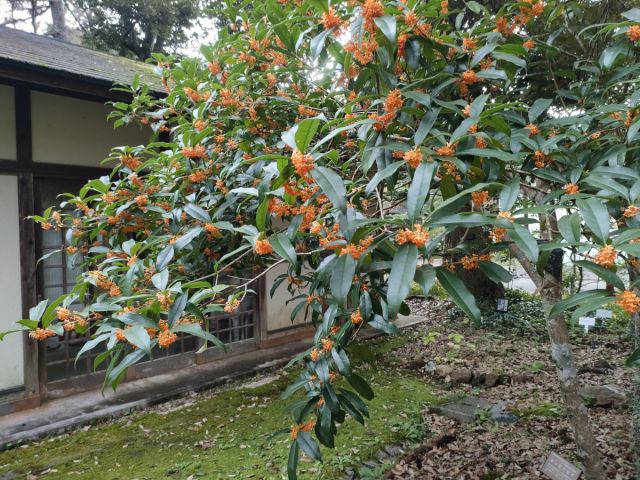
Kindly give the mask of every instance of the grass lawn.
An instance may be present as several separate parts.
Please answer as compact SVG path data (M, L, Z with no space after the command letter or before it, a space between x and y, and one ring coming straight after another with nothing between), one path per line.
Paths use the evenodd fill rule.
M0 453L0 478L93 479L105 480L114 479L204 478L209 479L237 478L276 479L286 478L286 464L289 442L287 433L273 434L284 427L290 426L291 418L285 408L292 400L281 400L279 396L296 372L291 372L272 383L252 388L233 388L213 394L205 394L191 402L176 403L173 408L160 406L149 411L134 413L122 418ZM384 446L420 436L421 411L426 403L437 402L428 384L395 364L392 356L381 354L403 345L410 335L380 339L367 344L379 358L375 369L368 367L360 371L372 384L377 396L370 404L371 419L364 427L350 418L339 432L335 450L323 449L324 464L301 460L301 479L339 478L346 467L360 465L362 461L372 457Z

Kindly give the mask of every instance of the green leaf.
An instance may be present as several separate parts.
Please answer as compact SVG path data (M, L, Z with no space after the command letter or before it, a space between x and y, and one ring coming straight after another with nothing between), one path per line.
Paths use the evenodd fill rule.
M620 290L625 290L625 286L623 281L616 274L616 273L609 269L601 266L589 261L575 261L574 263L575 265L586 269L594 273L603 280L607 283L612 285L616 288Z
M256 227L260 232L264 232L266 228L267 221L269 213L268 210L270 197L266 196L261 202L256 212Z
M414 141L416 146L421 145L424 140L431 130L442 108L435 108L429 110L423 117L419 125L414 137Z
M416 169L410 186L407 195L407 213L409 221L413 223L417 219L421 212L430 189L431 183L436 167L436 163L428 163L422 162Z
M339 304L343 305L352 286L356 268L356 262L351 255L346 254L338 257L334 264L331 275L330 284L331 293Z
M311 142L317 131L319 127L320 123L320 118L307 118L300 122L294 136L296 145L299 151L304 153Z
M29 320L40 321L47 307L49 300L47 299L38 303L35 307L31 307L29 310Z
M610 293L605 290L590 290L588 291L580 292L564 300L560 301L553 306L549 314L550 317L557 315L569 309L579 305L587 301L601 297L609 297Z
M323 30L323 31L311 39L310 44L310 52L313 60L314 59L318 58L324 48L326 37L334 30L332 29Z
M507 283L511 281L513 277L510 272L501 266L495 263L487 261L480 261L479 264L480 269L488 278L497 283L501 283L502 282Z
M622 13L621 15L626 18L634 22L640 23L640 8L633 8L629 10Z
M517 223L513 223L513 230L509 230L509 235L519 249L533 262L537 262L539 253L539 248L536 240L527 228Z
M122 378L121 376L128 367L136 363L143 358L145 354L144 350L135 350L127 355L119 364L109 371L105 380L105 383L110 384L114 390Z
M153 275L151 278L153 285L159 290L165 290L167 286L169 278L169 273L168 269L165 269Z
M338 370L342 375L347 376L351 374L350 363L347 355L344 350L337 350L334 348L331 353L332 353L332 357L336 366Z
M606 241L609 236L609 215L606 206L597 198L592 197L587 199L577 199L576 204L580 211L582 217L589 228L596 237L603 243Z
M396 20L395 16L385 15L381 17L375 17L374 20L375 23L380 29L387 38L392 45L396 46Z
M165 269L166 267L172 259L174 255L174 245L168 245L159 253L157 258L156 265L156 269L159 271Z
M443 287L449 294L456 305L462 309L465 313L468 316L477 323L479 323L481 319L481 313L476 304L475 298L469 291L462 281L444 267L436 267L436 275L438 280Z
M566 215L562 217L558 220L558 228L563 238L569 243L579 243L581 235L581 221L580 216L576 213L570 215Z
M211 218L208 212L196 204L190 203L185 206L184 209L185 212L192 217L203 222L207 223L211 222Z
M401 166L406 163L403 161L399 161L389 165L382 170L377 172L367 185L365 189L365 196L369 196L373 193L380 182L389 177L393 175Z
M627 359L625 363L626 367L633 367L640 363L640 348L637 348Z
M517 200L519 194L520 188L520 182L518 177L513 177L508 183L504 184L499 196L499 206L500 210L505 211L511 210Z
M135 325L131 327L124 329L123 332L125 337L129 342L145 352L150 355L151 351L150 345L151 345L150 337L145 328L139 325Z
M203 231L203 228L199 226L192 228L178 238L173 245L175 251L179 251L186 246Z
M471 62L472 67L477 65L488 55L494 50L496 49L497 45L496 43L490 43L483 46L477 50Z
M423 265L417 269L415 274L414 279L421 287L424 295L427 296L435 283L436 277L436 269L431 265L427 264Z
M280 233L270 237L269 241L271 245L278 255L296 267L298 261L297 254L294 247L286 233Z
M529 110L528 115L529 123L533 123L550 107L553 102L553 99L538 98L531 106Z
M298 444L296 439L291 444L289 452L287 466L287 470L288 480L297 480L297 469L299 458L299 449Z
M203 339L219 347L226 348L225 344L215 336L209 332L203 329L200 324L196 323L181 323L171 328L172 333L176 333L183 332Z
M364 398L371 401L374 397L374 393L367 381L360 376L354 373L352 373L347 379L353 388Z
M396 334L400 331L393 322L387 321L381 316L376 314L367 324L372 327L385 333L391 335Z
M317 443L311 436L308 432L299 431L297 437L297 442L300 447L306 455L315 460L321 461L322 459L319 447Z
M311 171L311 175L331 202L344 213L346 213L347 194L344 183L341 177L330 169L323 167L316 167Z
M387 298L389 309L389 318L395 318L404 299L408 296L417 266L418 250L417 246L410 244L406 244L399 247L394 257L388 281Z
M12 333L15 333L23 330L10 330L8 331L0 332L0 341L3 341L6 336Z

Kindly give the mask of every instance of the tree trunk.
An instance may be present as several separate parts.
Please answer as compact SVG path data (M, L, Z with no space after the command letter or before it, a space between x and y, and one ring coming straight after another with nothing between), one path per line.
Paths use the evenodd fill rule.
M66 25L65 16L65 10L63 0L49 0L52 18L52 36L57 39L65 41L68 41L68 33Z
M458 276L476 299L484 299L494 303L504 294L504 286L500 283L493 282L479 269L468 270L460 269L457 274ZM446 242L448 248L453 248L464 243L473 248L473 251L482 251L491 244L490 240L481 227L475 227L470 229L458 228L449 233ZM458 262L463 255L457 255L452 260Z
M571 425L578 455L584 464L586 480L602 480L606 479L603 465L586 407L582 398L579 393L579 384L576 365L571 346L569 333L564 315L550 315L553 306L562 300L562 283L561 279L562 267L562 257L561 250L552 255L554 265L548 265L543 274L539 274L535 266L513 243L510 248L539 290L547 322L547 329L551 345L551 355L554 361L569 421Z

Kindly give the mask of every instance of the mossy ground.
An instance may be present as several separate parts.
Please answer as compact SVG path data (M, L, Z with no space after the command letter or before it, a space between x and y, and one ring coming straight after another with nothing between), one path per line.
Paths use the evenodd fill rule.
M285 375L276 382L258 387L229 389L169 412L157 411L136 413L115 421L102 424L0 453L0 477L10 472L22 479L28 472L49 479L122 479L197 478L216 479L237 478L276 479L286 478L285 472L289 441L287 433L273 434L279 430L290 425L290 416L285 409L291 400L280 400L280 394L292 378ZM304 479L339 478L346 467L360 465L362 461L372 457L384 446L419 436L422 423L420 413L425 404L442 400L433 396L428 384L384 359L390 357L381 355L401 345L407 340L401 336L371 342L371 349L378 358L376 369L366 368L360 373L371 382L377 395L369 404L371 416L365 427L350 419L338 434L335 450L323 449L324 464L302 461L300 477Z

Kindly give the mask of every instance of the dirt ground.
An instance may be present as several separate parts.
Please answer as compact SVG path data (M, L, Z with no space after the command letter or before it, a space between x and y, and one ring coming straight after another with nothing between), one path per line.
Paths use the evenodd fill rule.
M539 469L549 452L553 451L579 466L569 423L564 415L557 377L549 354L548 339L541 325L532 325L530 332L517 332L508 328L479 329L461 318L452 318L449 302L424 302L415 300L412 306L413 313L423 313L427 320L414 328L412 340L392 353L405 368L419 371L427 382L440 385L441 394L463 393L506 404L506 409L519 417L517 423L506 425L480 419L473 423L461 424L425 408L424 419L429 433L423 444L395 465L384 478L397 479L524 479L547 478ZM574 350L583 386L613 384L623 388L631 399L633 372L623 364L633 347L624 330L583 333L576 328L573 332ZM610 480L635 478L631 447L631 408L627 406L620 408L590 408L589 412ZM499 378L499 384L489 388L480 381L487 373ZM465 376L465 370L471 371L480 382L456 382L456 377Z

